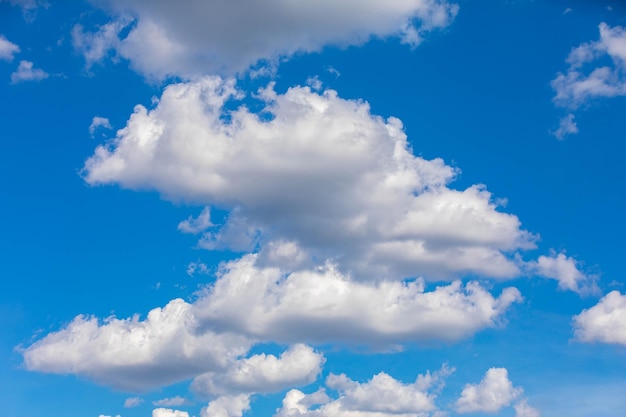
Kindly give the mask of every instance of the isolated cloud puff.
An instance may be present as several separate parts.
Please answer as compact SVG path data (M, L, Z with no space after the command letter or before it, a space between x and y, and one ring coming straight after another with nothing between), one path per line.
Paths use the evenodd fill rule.
M596 277L582 272L577 261L573 258L568 256L564 253L553 253L549 256L539 256L537 260L527 263L527 267L530 272L551 279L557 280L559 288L563 290L568 290L587 295L597 293L599 290L596 284Z
M483 379L477 384L467 384L461 394L455 405L457 412L462 413L484 412L493 413L500 411L502 408L508 406L524 392L520 387L514 387L508 377L508 371L504 368L490 368L486 373Z
M259 244L284 240L295 242L307 259L331 259L357 279L398 279L420 276L430 279L451 279L468 274L494 278L512 278L522 274L514 253L533 247L536 237L521 228L521 223L515 215L503 213L484 186L475 185L463 190L447 188L457 171L439 159L428 160L413 155L398 118L383 119L371 113L366 102L341 99L332 89L321 93L312 92L309 87L295 87L280 95L270 86L258 94L266 107L259 113L252 113L243 105L229 112L223 106L240 95L233 80L207 77L196 82L169 85L153 110L137 105L126 126L111 143L98 147L93 156L86 161L83 172L85 180L92 185L115 183L131 189L156 189L169 199L230 208L231 212L226 224L203 235L200 245L211 249L222 248L249 251ZM186 231L196 231L208 224L203 215L194 223L188 220L179 227Z
M626 295L622 295L617 291L612 291L605 296L594 306L588 309L584 310L578 315L574 317L574 323L575 335L578 340L586 342L597 342L626 345Z
M281 409L277 410L276 417L389 417L393 416L410 417L423 417L430 416L437 408L434 401L443 384L443 380L452 370L444 366L440 371L418 376L414 383L404 383L383 372L376 375L369 381L361 383L352 380L343 374L339 375L331 374L326 381L326 386L338 393L338 397L333 400L327 395L324 389L308 395L296 389L290 390L285 396ZM316 408L311 406L322 405Z
M37 82L47 78L50 75L41 69L32 67L34 65L31 61L21 60L16 71L11 74L11 82L14 84L22 82L31 81Z
M552 82L552 86L556 93L553 101L560 106L575 109L594 99L626 95L626 28L619 26L612 27L602 22L599 26L600 39L582 44L571 51L566 61L569 65L567 71L558 75ZM609 65L599 64L598 60L609 57L611 62Z
M427 292L423 281L366 283L353 281L331 265L289 273L273 267L259 267L256 263L257 255L248 255L224 265L220 277L195 304L195 315L208 328L235 330L254 338L285 343L301 342L316 343L341 342L359 345L386 345L416 341L454 341L472 334L484 328L496 325L511 304L521 300L519 290L507 287L497 299L475 282L463 286L459 281Z
M19 52L20 50L19 46L9 41L4 35L0 35L0 60L11 61L13 60L15 54Z
M95 32L87 32L79 25L73 31L73 45L85 55L88 65L98 61L114 51L118 55L128 59L134 69L151 79L162 79L169 76L192 77L209 73L232 73L244 70L260 61L274 61L301 52L317 51L327 45L345 46L362 44L372 37L399 36L404 42L414 46L420 43L425 33L434 29L443 28L451 23L458 11L458 6L443 0L391 0L387 1L363 0L296 2L285 0L262 2L247 0L243 2L206 2L190 0L175 3L165 0L110 0L98 3L114 17L111 22L102 26Z
M230 394L279 392L285 389L308 384L316 380L326 359L322 354L316 352L309 346L299 344L291 347L279 356L260 354L238 361L229 367L228 371L220 373L209 372L195 378L191 388L197 393L214 396Z
M206 331L200 334L196 330L197 325L191 312L192 306L179 298L169 302L165 307L151 310L143 321L137 316L127 319L108 318L102 322L93 317L78 316L62 330L49 334L23 351L26 369L44 372L79 375L118 388L135 391L166 385L192 377L206 371L224 369L236 358L247 352L251 342L239 335Z

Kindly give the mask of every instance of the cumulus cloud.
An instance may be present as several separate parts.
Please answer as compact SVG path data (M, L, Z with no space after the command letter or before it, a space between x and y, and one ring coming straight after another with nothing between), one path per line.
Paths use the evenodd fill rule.
M328 0L294 3L288 0L265 2L248 1L244 3L184 1L185 6L165 0L109 0L102 3L106 12L111 12L113 20L94 32L85 32L83 27L77 26L73 35L75 47L84 53L88 65L102 59L111 51L130 60L131 67L151 79L162 79L169 76L192 77L209 73L232 73L244 70L260 61L276 61L299 52L317 51L328 45L348 46L361 44L373 37L397 36L404 42L414 46L420 43L427 32L448 26L457 14L459 7L444 0L391 0L383 2L372 0L347 0L339 2ZM123 28L130 28L126 34L122 36Z
M508 371L504 368L490 368L486 373L483 379L477 384L467 384L462 391L461 396L457 401L455 405L456 410L460 413L486 412L493 413L497 412L504 407L508 406L522 394L523 390L518 387L514 387L508 377Z
M184 411L162 408L157 408L152 411L152 417L189 417L189 416L188 412Z
M612 27L602 22L599 26L600 39L580 45L572 50L566 60L569 66L566 72L558 74L552 82L552 86L556 93L553 101L560 106L575 109L594 99L626 95L626 29L620 26ZM598 60L610 58L611 63L607 65L600 65Z
M219 373L209 372L194 379L192 386L195 392L207 395L217 396L226 394L257 393L264 393L277 392L287 388L308 384L316 380L321 371L321 367L325 361L324 356L305 345L299 344L291 347L279 356L260 354L236 362L225 372Z
M41 69L37 68L33 68L33 63L29 61L21 60L19 65L16 71L11 74L11 82L14 84L27 81L34 81L36 82L48 78L49 74Z
M250 409L250 396L246 394L242 394L234 396L222 396L210 402L207 407L206 407L201 410L200 417L242 417L244 412Z
M550 256L540 256L537 261L529 262L527 265L530 271L538 275L548 278L557 280L559 288L565 290L570 290L582 294L590 294L597 293L599 290L596 284L596 277L583 273L579 268L579 263L573 258L568 256L564 253L554 254Z
M138 397L130 397L125 400L124 405L125 408L129 408L136 407L143 403L144 400L142 398Z
M578 340L585 342L598 342L614 344L626 345L626 295L622 295L617 291L612 291L605 296L594 306L588 309L584 310L578 315L574 317L574 323L575 335Z
M366 283L352 281L331 265L288 273L273 267L259 267L256 263L257 255L248 255L224 265L220 277L195 304L197 320L209 328L221 328L232 329L255 338L290 343L295 342L326 343L334 341L365 345L376 344L386 345L403 342L436 340L453 341L470 335L481 329L496 325L510 305L521 300L520 292L513 288L505 289L497 299L475 282L463 286L459 281L427 292L423 281Z
M179 298L169 302L165 307L151 310L143 321L137 316L127 319L108 318L102 322L93 317L78 316L62 330L49 334L23 351L26 369L44 372L78 375L119 388L133 391L166 385L195 376L204 371L223 369L235 358L245 353L251 343L241 336L226 333L218 334L206 330L200 335L196 330L196 324L191 310L192 306Z
M559 140L563 140L566 136L578 133L578 128L576 123L574 119L575 118L574 114L569 114L560 119L559 126L556 130L551 133Z
M410 342L433 341L453 341L502 322L502 316L511 304L522 298L515 288L505 289L499 297L494 297L477 283L462 285L459 281L426 292L424 281L366 283L353 281L330 265L313 269L285 272L277 268L257 265L258 255L250 254L223 265L215 283L198 295L198 300L192 305L177 298L162 308L153 309L143 321L138 316L124 320L111 317L101 322L95 318L79 316L61 330L49 334L22 351L26 369L44 372L76 375L126 390L144 390L195 377L194 388L201 393L226 396L279 390L313 381L319 373L324 360L322 355L303 345L293 346L279 357L262 354L240 359L257 340L290 343L327 343L336 341L359 346L387 347Z
M11 42L2 35L0 35L0 60L12 61L16 53L20 52L19 46Z
M195 82L169 85L153 110L138 105L125 127L110 144L99 146L85 164L83 172L86 181L92 185L116 183L130 189L156 189L169 199L231 208L226 224L201 238L201 246L246 251L280 240L295 242L308 259L332 259L358 279L399 279L421 275L429 279L451 279L468 274L494 278L512 278L522 274L514 253L534 246L535 236L522 229L518 217L500 211L485 186L475 185L463 190L448 188L457 171L439 159L428 160L412 155L400 121L392 117L386 120L370 113L367 102L341 99L332 89L317 94L308 87L293 87L283 94L276 93L271 86L259 93L266 106L261 114L251 113L244 105L227 112L223 105L239 94L233 80L207 77Z
M343 374L339 375L331 374L326 381L327 387L338 392L338 399L331 400L323 389L308 395L296 389L290 390L283 400L282 408L277 410L276 417L387 417L395 416L408 417L421 417L430 416L437 408L434 403L437 394L443 385L443 380L452 370L444 366L440 371L418 376L414 383L404 383L383 372L376 375L369 381L362 383L352 380ZM322 405L318 408L310 409L314 405Z
M108 118L98 116L94 116L96 117L93 117L92 121L89 127L89 132L92 137L97 129L100 128L112 129L112 127Z

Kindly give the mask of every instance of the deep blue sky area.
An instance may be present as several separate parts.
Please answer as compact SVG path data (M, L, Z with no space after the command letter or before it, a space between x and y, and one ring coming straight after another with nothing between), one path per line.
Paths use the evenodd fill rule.
M623 158L626 148L626 5L619 1L440 0L375 2L350 0L343 9L326 2L289 6L278 0L260 9L253 1L236 8L215 2L86 1L0 1L0 266L0 400L4 415L84 417L293 417L620 416L626 405L626 300L622 262L626 194ZM402 166L389 150L391 118L400 119L407 138L406 154L413 162L440 158L458 173L444 185ZM195 103L173 89L202 89L208 79L232 82L241 96L227 100L226 111L210 103L216 89L204 89ZM398 197L390 179L410 171L428 186ZM457 281L479 287L480 301L462 288L434 301L419 301ZM399 283L424 285L423 295L390 295L382 289ZM289 395L313 394L320 387L328 394L324 401L287 406ZM184 299L184 319L147 313ZM288 242L304 255L273 258L272 251ZM276 287L258 298L245 298L261 279ZM443 370L432 385L412 385L419 374ZM331 263L342 288L324 292ZM309 355L290 362L281 353L299 346ZM462 191L478 185L492 196L473 199ZM272 84L279 108L257 94ZM267 104L265 124L265 131L251 121ZM422 42L407 45L407 28L418 30ZM92 328L71 326L76 316L94 320ZM343 136L324 130L330 122L347 129ZM392 377L391 385L375 385L381 371ZM236 269L252 256L255 273ZM215 358L221 365L207 365L221 342L227 347ZM292 290L305 295L293 305L285 301ZM508 304L503 301L509 287L520 295ZM287 324L308 330L291 338ZM370 113L345 110L367 102ZM212 223L200 224L204 207L209 209ZM320 219L328 231L307 228ZM250 119L229 112L249 108ZM252 230L252 244L236 243ZM140 121L138 104L152 113ZM499 273L501 261L516 272ZM352 382L332 383L339 373ZM574 47L588 54L577 62ZM308 285L298 278L318 274ZM292 171L278 175L283 161ZM124 381L142 380L132 389ZM302 206L289 205L294 194ZM93 159L105 147L108 156ZM263 316L271 304L276 312Z

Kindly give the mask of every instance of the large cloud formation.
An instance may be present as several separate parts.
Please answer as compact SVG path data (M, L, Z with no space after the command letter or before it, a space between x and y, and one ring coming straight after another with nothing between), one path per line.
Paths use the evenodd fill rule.
M516 252L534 247L535 236L524 230L516 216L501 212L485 187L477 184L461 191L447 187L457 171L439 159L428 160L413 155L398 118L383 119L370 113L368 103L341 99L332 89L319 94L306 87L293 87L283 94L276 93L271 85L258 94L266 109L255 114L242 105L232 110L224 110L239 94L232 80L206 76L198 82L168 85L154 110L137 105L126 126L111 143L98 147L92 157L87 160L83 172L87 182L94 185L116 183L131 189L157 189L167 198L229 208L232 212L225 225L206 234L202 242L205 247L251 250L260 243L282 241L293 242L301 252L304 264L312 259L332 259L357 279L399 279L418 276L436 279L450 279L469 274L493 278L512 278L522 274Z
M500 322L508 307L522 298L515 288L505 289L498 299L474 282L463 286L458 281L425 293L423 282L405 282L363 283L353 282L330 266L324 268L288 274L274 268L256 266L256 255L251 254L225 265L215 284L192 305L176 298L163 308L153 309L143 321L136 317L125 319L110 318L101 323L95 318L77 317L63 329L49 334L23 351L27 369L51 373L74 374L125 390L140 391L195 377L194 388L197 393L214 397L277 391L315 381L325 358L307 346L296 344L278 357L264 354L243 358L253 344L259 342L299 343L304 342L320 344L339 342L354 345L382 347L410 342L433 341L454 341Z
M211 328L235 329L249 337L286 343L302 342L315 343L341 342L356 345L373 345L386 346L397 343L432 341L454 341L470 335L483 328L498 324L507 308L513 303L522 299L518 289L508 287L497 299L475 282L462 285L459 281L425 292L424 281L367 283L354 282L330 265L310 270L286 273L277 268L262 268L256 265L256 255L247 255L241 259L226 264L220 278L196 304L198 321Z
M102 26L95 32L87 32L80 24L75 27L73 33L73 45L83 53L88 65L103 59L112 51L130 60L132 67L150 79L162 79L170 76L193 77L210 73L231 73L244 70L261 60L272 61L298 53L316 51L327 45L343 46L361 44L373 37L399 36L403 42L414 46L420 43L426 32L449 25L457 13L459 7L444 0L390 0L382 2L374 0L321 0L310 2L283 0L262 1L248 0L241 2L188 0L175 2L164 0L108 0L95 3L102 6L113 16L113 20Z

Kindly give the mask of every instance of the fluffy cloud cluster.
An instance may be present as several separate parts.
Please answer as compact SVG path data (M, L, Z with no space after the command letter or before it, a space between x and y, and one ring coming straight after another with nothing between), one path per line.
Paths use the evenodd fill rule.
M258 244L282 240L294 242L302 253L302 259L331 259L359 279L399 279L418 276L439 279L471 274L495 278L512 278L521 274L517 251L534 247L534 236L522 229L518 217L500 211L487 190L479 184L460 191L447 187L457 171L439 159L428 160L412 155L400 121L394 118L386 120L371 114L365 102L341 99L332 89L319 94L306 87L293 87L283 94L276 93L271 86L259 93L266 106L262 113L252 113L244 105L227 112L223 106L239 95L232 80L208 76L196 82L171 85L166 88L157 106L151 111L140 105L112 143L97 148L94 155L87 160L83 171L86 181L93 185L116 183L131 189L157 189L167 198L230 208L231 213L225 225L205 233L201 243L205 247L250 250ZM181 223L180 229L197 232L211 223L207 211L198 220Z
M144 320L110 318L101 323L95 318L77 317L62 330L49 334L23 351L27 369L45 372L80 375L102 383L129 390L143 390L194 377L193 387L199 393L212 397L280 391L287 388L312 382L320 372L324 357L307 346L296 344L279 356L260 354L241 359L256 340L292 343L308 342L322 344L332 342L383 347L415 341L453 341L498 323L509 306L522 298L516 289L508 288L497 299L476 283L462 285L459 281L427 292L422 281L369 283L354 282L331 266L288 273L277 268L257 266L257 255L250 254L224 265L220 276L193 305L176 298L163 308L153 309Z
M464 413L476 412L480 411L493 413L497 412L502 408L509 405L522 394L522 389L518 388L514 388L511 382L508 378L508 371L504 368L491 368L486 373L482 381L478 384L467 384L463 390L460 397L456 403L457 412Z
M508 376L508 372L506 368L491 368L486 373L483 379L477 384L467 384L463 390L460 397L455 404L456 411L460 413L472 413L479 412L494 413L498 412L503 408L509 406L522 395L523 389L519 387L514 387ZM528 404L527 400L523 399L514 405L516 417L539 417L539 412Z
M299 344L293 346L278 357L273 355L259 354L239 361L234 364L225 372L220 373L210 372L197 377L191 387L198 393L215 396L220 395L244 393L263 393L278 392L284 389L301 385L306 385L316 380L321 371L321 367L325 361L324 356L305 345Z
M315 269L286 273L277 268L257 266L257 255L246 255L242 259L226 264L219 279L196 304L198 321L211 328L234 329L251 337L288 343L299 342L319 343L338 342L367 345L386 345L411 341L441 340L452 341L468 336L483 328L495 325L509 306L522 298L515 288L507 288L497 299L475 282L464 286L458 281L425 293L423 281L367 283L354 282L330 265Z
M567 59L570 68L564 73L559 73L556 78L551 82L556 94L554 100L557 105L575 109L592 99L626 95L626 28L618 26L611 27L604 23L599 24L600 40L582 44L571 51ZM598 65L597 62L608 57L612 62L608 65Z
M247 351L251 342L242 336L229 333L197 332L191 305L179 299L174 299L163 308L158 308L151 310L144 321L135 316L129 319L108 318L101 324L97 318L78 316L62 330L49 334L23 351L26 369L45 372L78 375L109 385L128 390L141 390L165 385L195 376L204 371L225 369L230 362Z
M299 52L317 51L327 45L349 46L363 43L372 37L399 36L404 42L414 46L420 43L426 32L449 25L457 13L459 7L444 0L390 0L383 2L372 0L360 0L297 2L286 0L263 2L247 0L243 2L206 2L190 0L175 3L165 0L109 0L98 3L113 15L113 20L95 32L87 32L79 25L73 32L73 45L85 55L88 65L98 61L112 52L130 60L133 69L152 79L162 79L169 76L192 77L209 73L231 73L244 70L260 61L275 61Z
M443 378L453 371L445 367L439 371L432 374L419 375L414 383L404 383L383 372L376 375L369 381L362 383L352 380L343 374L339 375L330 374L326 381L326 386L339 394L337 399L331 400L324 389L308 395L298 390L290 390L283 400L282 408L277 410L276 417L387 417L395 416L404 417L423 417L430 416L437 408L434 403L437 393L443 386ZM312 408L317 405L321 407Z
M578 339L585 342L597 342L626 345L626 295L622 295L617 291L612 291L605 296L594 306L585 310L578 315L574 317L574 322L575 334Z

